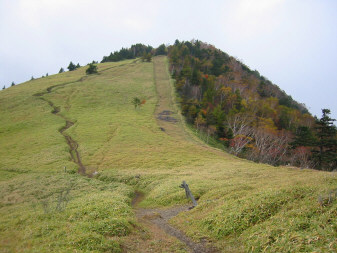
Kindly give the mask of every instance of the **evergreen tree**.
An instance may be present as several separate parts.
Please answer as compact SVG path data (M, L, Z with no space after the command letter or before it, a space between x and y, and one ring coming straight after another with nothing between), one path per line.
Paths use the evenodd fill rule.
M79 63L76 65L76 69L81 67Z
M317 150L314 150L314 157L318 164L318 169L324 170L328 170L330 171L336 168L337 160L337 127L332 123L336 120L329 117L330 111L329 109L322 109L322 119L316 119L316 134L318 139L317 144Z
M4 90L6 88L5 85L4 85L2 89Z
M165 44L160 45L157 49L156 48L155 55L167 55L167 52Z
M32 76L31 79L32 80L36 79Z
M92 63L90 63L88 68L86 70L86 74L92 74L97 73L97 66Z
M11 84L11 86L15 86L14 80Z
M291 148L301 147L299 146L308 147L313 147L317 141L314 136L310 128L305 126L299 126L297 130L296 135L294 139L290 144L293 147Z
M63 73L64 71L65 70L61 67L59 71L59 73Z
M48 75L50 74L46 73L46 77L50 76Z
M76 67L71 61L68 67L69 72L70 71L74 71L76 68Z

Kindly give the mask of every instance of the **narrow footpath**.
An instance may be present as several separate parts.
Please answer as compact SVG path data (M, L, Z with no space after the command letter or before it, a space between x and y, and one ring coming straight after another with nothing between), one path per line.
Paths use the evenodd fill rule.
M169 224L170 219L182 212L188 212L191 208L192 204L188 205L178 206L166 209L151 209L139 208L139 205L144 198L143 194L139 192L135 192L135 197L132 202L133 207L138 221L146 230L147 236L143 237L139 235L131 236L129 240L125 242L126 247L125 252L173 252L214 253L219 251L209 245L208 241L195 242L183 232ZM155 115L158 124L161 130L167 134L177 139L190 139L191 137L184 130L182 121L177 108L175 107L173 97L173 90L170 82L170 78L167 71L166 57L162 56L153 57L154 71L154 78L158 99Z
M86 174L86 168L83 164L81 160L81 157L78 150L79 145L78 144L70 135L66 133L66 130L73 126L75 123L61 114L60 113L60 108L56 106L53 102L44 97L44 95L51 93L54 89L63 87L69 84L73 84L74 83L83 81L86 77L83 77L76 81L64 83L48 87L44 92L34 94L34 96L38 97L42 100L48 103L48 104L52 109L51 113L61 118L65 121L65 126L64 126L59 130L60 134L64 136L69 147L69 151L72 161L77 164L78 168L78 173L82 175L85 175L90 176Z

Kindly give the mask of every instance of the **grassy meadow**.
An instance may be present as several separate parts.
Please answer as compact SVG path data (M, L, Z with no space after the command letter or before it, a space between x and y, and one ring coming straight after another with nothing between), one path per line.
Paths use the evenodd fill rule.
M173 81L169 79L166 57L155 57L151 63L130 60L114 63L98 64L98 74L86 76L84 67L77 70L34 80L0 91L0 252L121 252L123 248L123 239L139 227L130 203L136 190L145 193L145 198L139 205L144 208L157 207L164 208L187 203L184 191L179 186L184 179L198 200L198 207L180 214L170 222L197 241L205 237L222 252L337 252L337 200L327 201L328 192L337 188L337 174L286 167L274 167L240 159L205 144L185 125L175 100ZM66 123L63 119L52 113L52 109L47 102L34 95L43 93L51 86L56 87L42 96L59 108L61 114L76 124L65 131L78 143L78 150L88 173L98 172L96 176L89 178L77 174L77 165L71 161L67 142L59 131ZM131 102L135 96L147 102L135 110ZM169 116L174 122L157 119L165 111L169 111ZM323 200L321 204L317 200L320 195ZM171 252L168 248L162 251Z

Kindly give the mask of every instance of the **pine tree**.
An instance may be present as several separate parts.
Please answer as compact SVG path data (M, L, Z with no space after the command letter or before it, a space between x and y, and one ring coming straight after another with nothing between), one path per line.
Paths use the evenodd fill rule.
M14 80L11 84L11 86L15 86Z
M4 90L6 88L5 85L4 85L2 89Z
M337 129L333 122L337 120L329 118L330 110L328 109L322 109L322 114L323 114L321 119L316 119L316 134L318 139L317 144L317 148L314 152L314 157L318 164L318 169L324 170L328 170L330 171L336 168L337 160Z
M74 71L76 68L76 67L71 61L68 67L69 72L70 71Z
M31 80L31 81L35 79L32 75Z
M61 67L59 71L59 73L63 73L64 71L65 70Z
M155 55L167 55L167 52L165 44L161 44L155 51Z
M294 138L293 142L290 143L290 145L294 148L302 146L307 147L313 147L317 141L314 136L310 128L305 126L301 126L299 127L298 127L295 138Z
M76 69L81 67L79 63L76 65Z

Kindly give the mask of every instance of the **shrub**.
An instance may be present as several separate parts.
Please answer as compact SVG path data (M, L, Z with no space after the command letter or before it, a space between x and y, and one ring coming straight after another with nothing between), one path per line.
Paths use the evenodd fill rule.
M92 63L90 63L89 66L86 71L86 74L93 74L97 73L97 65L95 65Z

